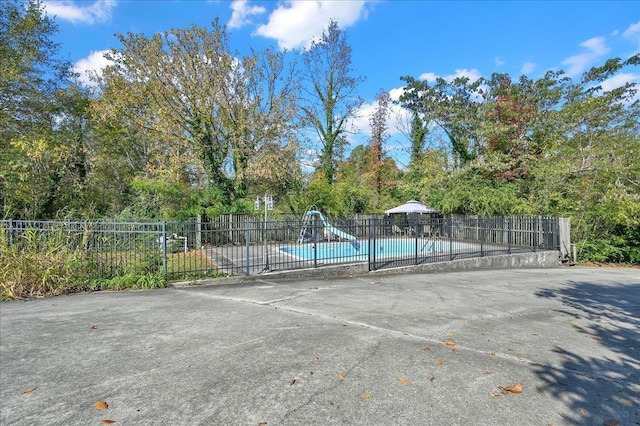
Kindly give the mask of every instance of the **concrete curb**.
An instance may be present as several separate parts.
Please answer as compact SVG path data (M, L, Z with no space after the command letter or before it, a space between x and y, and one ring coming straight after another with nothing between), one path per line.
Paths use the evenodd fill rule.
M459 259L451 261L427 263L418 265L368 271L368 264L364 262L354 264L330 266L324 266L320 268L315 268L273 272L256 275L226 277L187 281L172 283L170 287L179 288L191 286L245 284L273 280L281 280L307 278L333 278L372 275L382 275L416 273L434 273L486 269L550 268L560 266L558 251L537 251L537 252Z

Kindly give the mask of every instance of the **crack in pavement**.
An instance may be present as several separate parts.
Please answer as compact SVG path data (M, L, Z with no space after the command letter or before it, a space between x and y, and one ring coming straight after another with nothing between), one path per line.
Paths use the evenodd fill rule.
M379 340L375 346L373 350L359 358L352 366L343 373L345 379L339 379L339 381L334 384L333 383L326 387L321 389L309 396L306 402L302 404L297 407L287 411L280 421L282 423L291 415L307 406L317 397L338 387L343 385L343 382L349 374L352 371L368 360L375 356L383 340Z
M338 323L342 325L347 324L364 328L381 333L382 334L399 336L441 345L446 346L442 340L407 332L381 327L371 324L347 319L335 316L324 315L316 312L307 311L290 307L279 305L277 303L298 299L304 296L312 294L319 290L315 290L293 296L272 301L260 301L249 299L225 296L213 295L196 292L199 296L203 296L237 302L253 304L258 306L269 307L279 310ZM547 368L555 371L603 380L615 383L620 383L620 381L614 378L605 376L592 371L587 372L576 369L564 367L556 364L546 364L537 362L525 357L517 356L507 353L477 349L472 347L457 344L456 346L459 350L495 358L499 358L503 360L523 364L527 364L536 368Z

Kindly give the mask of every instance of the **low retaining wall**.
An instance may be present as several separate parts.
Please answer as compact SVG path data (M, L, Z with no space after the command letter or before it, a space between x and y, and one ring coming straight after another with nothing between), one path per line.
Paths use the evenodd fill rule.
M268 273L257 275L219 278L173 283L172 287L179 287L191 285L210 285L237 284L259 282L269 279L292 279L315 278L348 277L359 275L381 275L407 273L432 273L484 269L546 268L560 267L559 253L555 251L538 251L536 252L460 259L451 261L428 263L419 265L385 269L369 272L367 262L347 265L326 266L321 268L303 269Z

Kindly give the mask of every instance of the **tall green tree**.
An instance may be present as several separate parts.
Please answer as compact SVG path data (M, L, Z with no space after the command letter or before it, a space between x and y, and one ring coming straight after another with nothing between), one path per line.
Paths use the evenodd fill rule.
M53 215L53 201L60 179L60 166L67 163L68 157L67 148L61 144L56 134L56 124L59 118L59 113L57 92L68 83L70 64L58 58L59 46L51 40L57 29L55 22L44 13L42 3L36 0L8 0L0 3L0 91L0 202L3 217L39 218Z
M285 61L284 54L268 50L243 56L231 50L226 29L215 20L210 28L194 26L184 29L175 29L149 37L139 34L118 35L122 48L108 55L114 64L106 68L100 80L102 95L95 108L107 120L122 116L156 144L149 149L149 170L188 185L203 185L218 193L219 203L228 204L247 195L249 166L262 149L270 149L269 145L288 146L295 120L296 88L292 68Z
M362 77L355 76L352 67L352 49L348 42L348 32L339 28L337 21L332 20L318 41L313 41L310 48L303 55L303 89L304 93L301 108L305 124L314 130L321 145L321 150L317 169L322 172L329 185L334 181L337 163L341 158L347 143L346 137L348 120L354 117L363 100L357 93L358 86L363 81Z
M400 104L412 112L421 114L424 118L425 122L436 126L445 134L449 142L453 166L459 168L476 158L483 145L483 139L479 131L479 118L481 114L483 96L482 85L485 80L481 78L473 82L467 77L458 77L449 82L442 78L438 78L432 83L409 76L400 77L406 83L405 90L400 99Z

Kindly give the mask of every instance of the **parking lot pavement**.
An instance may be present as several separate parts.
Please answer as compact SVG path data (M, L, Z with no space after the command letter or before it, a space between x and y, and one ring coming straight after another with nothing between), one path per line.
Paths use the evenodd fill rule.
M114 425L446 425L640 424L640 270L620 268L573 268L478 271L430 274L368 275L346 279L254 282L250 284L183 287L151 291L103 292L0 304L0 425L97 425L115 421Z

